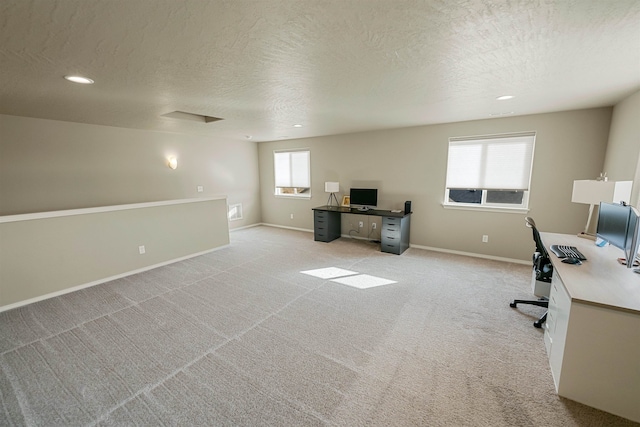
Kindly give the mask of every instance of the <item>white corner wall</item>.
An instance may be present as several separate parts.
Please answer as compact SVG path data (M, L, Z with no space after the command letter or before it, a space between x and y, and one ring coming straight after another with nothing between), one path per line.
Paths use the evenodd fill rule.
M633 180L634 184L630 204L634 206L640 206L640 90L620 102L614 107L604 167L603 171L607 173L611 180L620 181Z

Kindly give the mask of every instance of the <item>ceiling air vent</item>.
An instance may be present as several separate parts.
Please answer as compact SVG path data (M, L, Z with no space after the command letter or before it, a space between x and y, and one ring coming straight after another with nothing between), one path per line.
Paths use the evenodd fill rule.
M175 119L191 121L199 122L204 123L210 123L222 120L224 120L221 118L210 116L184 112L180 111L175 111L165 114L163 114L162 117L167 117Z

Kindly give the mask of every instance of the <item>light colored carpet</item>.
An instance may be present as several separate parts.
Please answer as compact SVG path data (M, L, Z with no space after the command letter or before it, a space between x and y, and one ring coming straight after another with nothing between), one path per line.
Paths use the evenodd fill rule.
M342 238L330 243L313 242L313 234L267 227L256 227L231 233L231 245L222 250L0 314L0 425L48 426L90 425L341 426L626 426L637 424L556 396L540 330L531 326L543 308L523 306L516 311L508 306L511 299L530 297L530 267L413 249L400 256L381 253L376 244ZM397 282L361 290L302 272L328 268L342 269Z

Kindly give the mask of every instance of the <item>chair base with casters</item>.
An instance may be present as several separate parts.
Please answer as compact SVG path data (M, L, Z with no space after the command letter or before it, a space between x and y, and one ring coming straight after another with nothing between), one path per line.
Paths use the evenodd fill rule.
M533 233L533 239L536 245L536 251L533 255L532 288L534 295L541 297L537 300L519 300L517 299L510 303L510 307L516 308L518 304L525 304L543 307L548 309L549 302L548 297L550 293L551 279L553 271L553 267L550 261L549 256L540 238L539 233L532 218L526 216L525 220L527 227L531 228ZM534 327L541 328L546 320L548 311L546 311L538 320L533 323Z
M517 304L526 304L538 306L548 308L548 304L549 302L547 298L543 297L538 300L517 300L517 299L510 303L510 307L515 308L517 307ZM538 320L533 323L534 327L539 328L545 323L548 311L545 312Z

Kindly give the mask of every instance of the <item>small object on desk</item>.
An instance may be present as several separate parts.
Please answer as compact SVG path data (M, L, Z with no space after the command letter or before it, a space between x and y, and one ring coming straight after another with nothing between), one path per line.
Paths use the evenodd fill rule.
M632 272L640 274L640 268L637 268L632 270L634 271Z
M596 236L591 235L584 232L582 232L577 235L577 236L583 238L596 241L595 240L597 239Z
M603 247L608 245L608 242L605 240L600 238L596 238L595 245L599 247Z
M398 209L397 209L395 210L391 210L391 212L395 213L399 213L403 211Z
M627 265L627 262L625 258L618 258L617 261L622 265ZM640 261L636 258L633 263L632 267L635 267L640 266Z
M567 257L561 260L562 263L570 264L581 265L582 263L582 262L579 258L571 257Z

